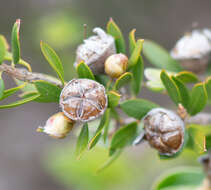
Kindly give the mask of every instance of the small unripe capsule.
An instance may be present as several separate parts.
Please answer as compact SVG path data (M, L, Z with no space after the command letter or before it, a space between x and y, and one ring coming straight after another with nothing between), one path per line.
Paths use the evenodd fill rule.
M210 40L211 38L211 31L208 29L205 29L201 30L194 30L190 33L186 34L178 41L173 49L172 48L171 55L176 60L180 61L181 65L187 70L189 70L196 73L203 73L206 69L208 64L209 58L210 60L211 44Z
M108 57L105 62L105 70L106 74L113 78L118 78L120 76L126 71L128 63L128 59L126 55L119 53L121 54L115 54Z
M149 144L154 148L158 150L161 155L165 155L169 156L173 155L179 151L180 151L183 146L184 142L184 140L185 128L184 123L180 117L172 111L161 108L155 108L150 111L143 119L145 134L145 136Z
M60 98L60 105L65 115L72 120L86 122L95 119L99 116L103 114L107 107L107 95L106 95L104 86L95 81L87 79L73 79L65 86L61 93Z
M116 53L115 41L113 37L100 28L95 28L94 27L93 32L97 34L92 36L87 39L85 39L83 44L79 45L76 52L76 60L74 64L75 68L81 61L84 61L90 68L94 74L100 74L104 72L104 63L107 57L111 55Z
M37 131L39 132L43 132L47 134L52 137L57 138L64 138L70 131L73 127L75 122L66 117L63 112L58 112L60 113L55 114L49 118L46 122L45 126L43 127L38 127Z

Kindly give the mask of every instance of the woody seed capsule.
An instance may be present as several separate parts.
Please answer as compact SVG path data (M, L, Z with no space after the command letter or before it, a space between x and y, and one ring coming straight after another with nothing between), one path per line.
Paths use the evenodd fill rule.
M206 69L210 58L211 48L211 31L208 29L204 29L202 30L194 30L190 33L185 34L176 44L174 48L173 48L171 52L171 56L176 60L180 61L181 65L187 70L194 72L198 74L203 73Z
M178 152L182 147L184 143L184 139L185 129L184 123L180 117L172 111L161 108L155 108L150 111L143 119L145 132L145 136L148 141L149 144L154 148L158 150L161 155L165 155L170 156Z
M86 122L95 119L99 116L102 115L107 107L107 95L106 95L104 86L92 80L86 79L73 79L65 86L61 93L60 98L60 105L65 115L69 118L76 121Z
M107 57L111 55L116 53L115 41L113 37L112 36L105 33L105 31L100 28L95 28L94 27L93 32L97 34L92 36L87 39L85 39L83 44L79 45L76 52L76 60L74 64L75 68L81 61L84 61L90 68L94 74L99 74L104 72L104 63Z

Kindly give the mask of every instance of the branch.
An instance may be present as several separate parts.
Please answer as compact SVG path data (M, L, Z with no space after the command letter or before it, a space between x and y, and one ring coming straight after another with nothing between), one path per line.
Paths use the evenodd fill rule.
M188 118L187 122L188 124L192 124L207 125L211 125L211 114L209 113L202 113L204 112L200 113L196 115L189 118Z
M63 87L62 83L58 80L54 79L54 78L44 74L40 73L36 73L30 72L25 69L20 68L16 68L12 66L5 64L1 64L0 67L0 71L4 72L12 77L22 81L27 82L33 83L35 81L39 80L43 80L53 84L61 88L63 88Z
M198 190L210 190L211 188L211 149L210 151L209 149L208 154L204 155L199 158L199 162L203 165L203 167L206 177L203 184L202 185L201 189Z

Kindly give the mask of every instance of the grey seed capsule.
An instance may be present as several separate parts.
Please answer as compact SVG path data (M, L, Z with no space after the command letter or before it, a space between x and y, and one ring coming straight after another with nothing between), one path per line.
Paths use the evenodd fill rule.
M95 119L99 116L102 115L107 107L107 95L106 95L104 86L92 80L86 79L73 79L65 86L61 93L60 98L60 105L62 109L62 110L67 117L73 120L85 122Z
M76 60L74 64L75 68L81 61L84 61L90 68L94 74L99 74L104 72L104 63L107 58L111 55L116 53L115 42L114 38L110 35L108 35L105 31L100 28L95 28L94 27L93 32L97 34L92 36L85 40L83 44L79 45L76 51Z
M175 46L170 53L173 58L179 61L180 61L181 65L187 70L194 72L198 74L203 73L206 69L210 58L211 48L211 31L208 29L205 29L201 30L194 30L190 33L185 34L176 44Z
M158 150L160 154L170 156L178 152L182 147L184 143L185 128L184 123L180 117L172 111L161 108L155 108L150 111L143 119L144 124L145 136L149 144L154 148Z

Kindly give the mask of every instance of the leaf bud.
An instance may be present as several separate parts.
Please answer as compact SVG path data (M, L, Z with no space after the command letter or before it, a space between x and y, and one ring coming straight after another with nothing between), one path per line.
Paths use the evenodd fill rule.
M67 117L73 120L78 121L85 122L96 119L98 117L103 114L107 107L107 97L104 86L95 81L87 79L74 79L68 82L68 83L63 89L60 96L60 105L62 109L62 110Z
M151 146L159 151L160 154L163 155L171 156L180 151L183 146L184 143L185 127L183 120L175 113L169 110L168 110L161 108L153 108L143 119L145 133L145 137L150 145Z
M66 136L70 131L73 127L75 122L70 119L69 118L65 116L63 112L59 112L50 117L46 122L45 126L43 127L38 127L37 132L43 132L47 134L52 137L60 139L66 137Z
M79 45L76 51L76 60L74 64L75 68L81 61L84 61L90 68L94 74L97 74L104 73L104 63L107 57L111 55L116 53L115 41L113 37L100 28L99 29L98 27L93 29L93 32L97 34L92 36L87 39L85 39L83 44Z
M115 54L108 57L105 62L105 70L106 74L113 78L118 78L120 76L126 71L128 63L128 59L127 56L121 53L119 54Z

